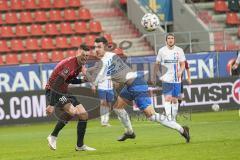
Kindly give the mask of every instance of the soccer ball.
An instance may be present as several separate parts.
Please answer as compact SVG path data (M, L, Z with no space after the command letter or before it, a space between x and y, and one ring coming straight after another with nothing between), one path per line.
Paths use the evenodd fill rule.
M158 18L156 14L151 13L147 13L142 17L141 24L146 30L150 32L155 30L160 24L159 18Z
M220 110L220 106L217 104L213 104L212 106L212 110L216 112Z

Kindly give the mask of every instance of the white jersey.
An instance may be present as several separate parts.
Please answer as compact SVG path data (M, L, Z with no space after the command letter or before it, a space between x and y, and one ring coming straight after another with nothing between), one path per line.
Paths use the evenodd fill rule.
M106 79L98 83L98 89L105 90L113 90L113 86L112 82L111 77L107 77Z
M97 71L97 75L95 80L94 83L96 85L100 82L104 81L105 77L107 76L111 76L112 81L119 83L125 83L127 80L132 79L137 77L137 72L133 72L131 68L126 64L125 64L119 56L112 52L106 52L102 58L101 59L100 63L97 64L100 66L96 67L101 70L99 71Z
M174 46L174 48L173 49L169 49L167 46L163 46L165 47L160 48L157 55L156 60L157 62L161 63L162 66L166 67L167 70L165 74L161 77L160 78L161 81L171 83L179 83L181 82L181 78L177 78L177 74L180 68L180 62L184 62L186 59L183 51L180 47Z

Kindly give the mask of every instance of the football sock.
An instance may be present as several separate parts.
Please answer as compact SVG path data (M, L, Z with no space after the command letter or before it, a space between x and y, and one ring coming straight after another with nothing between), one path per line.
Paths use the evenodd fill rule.
M158 114L160 113L157 113L153 114L150 118L149 116L149 120L157 122L159 122L165 126L176 130L180 132L181 133L185 132L184 131L181 125L180 125L176 122L172 120L170 120L164 115Z
M56 125L52 133L50 134L53 136L57 137L60 131L66 124L67 123L59 120Z
M173 120L175 120L176 122L178 111L178 103L172 103L172 112Z
M77 126L77 146L79 147L83 146L84 142L84 138L86 130L87 124L87 120L79 120Z
M173 119L172 118L172 106L171 102L166 102L164 103L165 113L166 115L169 120Z
M107 124L109 119L109 107L108 107L101 105L100 108L101 124Z
M131 134L133 133L133 130L130 119L128 115L128 114L125 109L114 109L114 110L118 117L121 122L125 128L126 132L126 133Z

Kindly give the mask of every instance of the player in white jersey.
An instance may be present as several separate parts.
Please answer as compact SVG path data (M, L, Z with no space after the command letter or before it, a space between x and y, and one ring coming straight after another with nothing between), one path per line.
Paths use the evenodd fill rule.
M95 84L103 80L106 75L111 75L112 81L117 83L124 84L124 86L120 92L116 102L113 106L113 111L117 114L119 119L124 126L126 130L122 137L119 138L118 141L123 141L129 138L136 138L128 115L124 108L126 105L134 100L137 106L146 116L150 121L159 122L165 126L176 130L185 138L187 143L190 141L189 129L185 126L182 126L176 122L168 119L165 115L162 115L156 112L155 111L151 103L151 100L148 93L148 85L144 79L144 72L137 72L132 70L128 65L123 62L121 58L114 53L110 52L106 52L105 47L107 47L108 42L104 37L96 38L94 46L95 46L95 50L97 57L101 58L100 62L101 62L99 67L95 67L96 72L95 77L87 74L87 79L92 81Z
M109 123L109 119L112 102L114 101L114 95L113 84L111 79L112 78L108 76L104 81L98 83L97 86L98 97L100 98L100 108L101 124L103 127L107 127L112 126ZM93 85L92 88L95 93L96 91L96 86Z
M175 38L173 34L168 34L166 37L166 45L163 47L159 49L158 54L156 59L156 63L154 71L155 76L153 77L156 78L156 75L158 71L159 73L160 64L166 67L167 69L166 73L162 76L160 77L160 81L162 81L162 85L164 97L165 102L164 103L165 112L168 117L174 120L176 120L176 116L178 111L178 98L180 98L181 94L181 87L182 75L185 68L185 61L186 59L183 50L179 47L175 45Z

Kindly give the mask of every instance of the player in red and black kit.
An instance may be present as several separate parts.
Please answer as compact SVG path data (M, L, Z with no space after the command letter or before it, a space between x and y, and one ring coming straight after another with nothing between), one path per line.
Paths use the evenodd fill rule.
M187 80L188 84L189 84L193 83L191 81L191 73L189 69L190 69L189 66L188 62L187 61L186 59L185 64L185 68L187 72ZM178 104L180 108L180 105L184 96L183 93L183 82L181 82L181 96L178 100ZM182 74L182 78L183 80L183 76Z
M48 107L47 105L46 112L50 116L54 111L54 106L64 111L55 127L53 131L47 138L50 149L56 150L56 140L59 132L71 118L77 116L79 119L77 127L77 142L76 151L84 150L94 150L96 149L86 146L83 142L87 124L88 115L85 109L82 104L80 104L75 96L68 94L68 86L70 83L77 84L84 82L83 80L76 78L82 70L82 67L86 62L88 58L90 50L89 47L82 43L76 53L76 56L67 58L59 62L54 69L50 77L46 86L46 96Z

